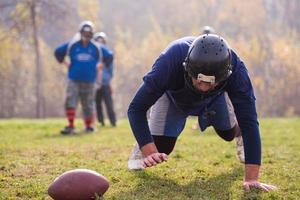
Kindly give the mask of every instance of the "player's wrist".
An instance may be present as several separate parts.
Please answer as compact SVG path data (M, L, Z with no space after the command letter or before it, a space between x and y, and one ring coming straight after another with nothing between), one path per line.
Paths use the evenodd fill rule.
M141 151L144 157L146 157L152 154L157 153L158 153L158 151L154 143L149 143L141 147Z
M255 164L246 164L245 167L245 176L244 181L247 182L257 181L259 177L259 170L260 166Z

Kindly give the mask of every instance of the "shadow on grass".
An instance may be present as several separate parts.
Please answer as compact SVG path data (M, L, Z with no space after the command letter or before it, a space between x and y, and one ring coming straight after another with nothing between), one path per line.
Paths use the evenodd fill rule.
M84 137L101 134L104 132L110 131L115 129L117 128L113 127L107 126L108 127L104 127L96 128L96 130L92 133L88 133L84 131L86 130L77 128L73 134L65 134L67 135L61 134L61 130L58 129L58 130L54 132L51 130L52 131L46 130L46 131L42 129L39 132L41 133L36 136L36 139L40 139L55 138L63 138L61 139L70 138L79 138Z
M262 193L264 193L264 191L257 189L252 189L251 192L248 192L244 191L243 196L241 199L242 200L258 200L262 199L261 196ZM276 199L275 197L274 199Z
M77 133L71 134L66 134L68 135L61 134L59 130L56 132L46 133L42 133L37 136L36 135L36 139L54 139L58 138L56 139L62 138L60 139L73 138L79 138L86 137L94 135L100 134L99 130L92 133L87 133L83 130L79 130L75 132Z
M227 173L224 173L214 177L204 177L200 174L192 180L186 184L178 184L176 181L169 179L167 173L164 174L164 177L160 177L151 172L143 171L133 172L137 177L139 179L138 184L135 189L125 192L121 192L112 198L115 199L171 199L198 199L210 199L232 199L232 192L235 190L231 188L236 180L243 180L243 168L235 168ZM244 193L243 199L259 199L259 196L251 194L256 198L251 198L248 193ZM242 186L240 189L242 190Z

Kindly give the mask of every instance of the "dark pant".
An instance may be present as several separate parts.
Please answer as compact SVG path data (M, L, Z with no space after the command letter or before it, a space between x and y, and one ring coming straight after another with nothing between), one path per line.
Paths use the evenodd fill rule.
M160 153L165 153L169 155L173 150L176 143L177 137L159 136L152 135L155 144L157 148ZM226 130L222 131L215 128L214 128L216 132L223 140L227 141L231 141L236 137L241 135L240 129L238 125L236 124L234 127L228 130Z
M229 142L233 140L235 136L236 137L241 136L241 132L239 127L237 123L234 127L228 130L219 130L215 128L214 128L217 134L224 140Z
M111 125L114 126L116 125L116 119L114 110L113 106L113 102L111 90L109 85L104 85L99 89L97 90L96 95L96 106L98 121L103 125L104 125L104 121L102 104L102 100L104 100L104 103L106 107L107 112Z

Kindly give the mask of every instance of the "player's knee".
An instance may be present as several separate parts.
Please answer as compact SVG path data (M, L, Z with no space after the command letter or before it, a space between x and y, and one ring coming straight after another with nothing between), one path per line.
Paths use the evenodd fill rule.
M172 152L176 143L177 138L175 137L161 136L157 136L153 135L154 142L157 148L160 153L164 153L168 155Z
M224 140L228 142L230 142L234 139L234 135L229 134L231 135L223 137Z
M236 124L233 128L226 130L219 130L215 128L214 128L217 134L224 140L229 142L233 140L236 136L240 135L240 130L238 125Z
M167 146L169 147L164 147L160 146L159 145L158 150L160 153L164 153L168 155L173 151L174 147L173 145L173 147Z

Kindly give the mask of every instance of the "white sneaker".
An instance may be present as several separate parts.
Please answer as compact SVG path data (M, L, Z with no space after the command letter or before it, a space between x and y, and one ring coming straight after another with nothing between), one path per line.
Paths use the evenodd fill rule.
M244 150L243 140L242 136L237 136L239 137L235 137L236 142L237 156L238 158L241 163L245 163L245 159Z
M142 160L143 158L142 153L139 148L138 144L135 144L135 145L132 151L128 161L128 169L131 170L140 170L144 169L143 165L142 164Z

